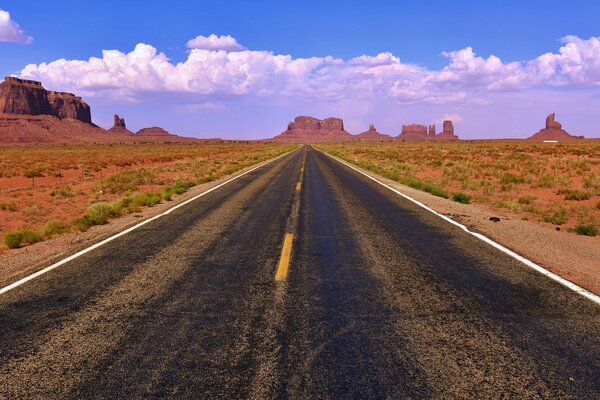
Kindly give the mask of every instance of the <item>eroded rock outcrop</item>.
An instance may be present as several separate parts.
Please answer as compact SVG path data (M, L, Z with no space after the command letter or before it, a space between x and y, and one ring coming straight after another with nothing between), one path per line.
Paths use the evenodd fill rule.
M369 128L368 130L357 135L355 137L360 140L383 140L392 139L389 135L378 132L375 127L374 124L369 124Z
M69 118L92 124L90 106L82 100L82 98L71 93L50 91L48 93L48 99L53 115L61 119Z
M147 137L168 137L175 136L162 128L158 127L146 127L148 128L143 128L139 130L136 134L136 137L140 136Z
M402 130L400 135L396 138L410 140L459 140L458 136L454 134L454 129L452 121L446 119L443 123L443 131L436 135L436 128L435 124L431 125L412 124L406 125L402 125Z
M436 135L435 134L435 139L440 140L459 140L458 136L454 133L454 129L453 122L450 120L445 120L443 123L443 128L442 132Z
M118 114L114 114L114 121L113 125L109 130L110 132L121 133L129 134L133 134L134 133L127 129L126 124L124 117L120 117Z
M557 121L555 119L555 114L551 112L546 118L546 125L544 129L542 129L530 137L529 136L528 140L542 141L548 140L553 141L565 141L583 139L583 136L575 136L570 134L566 131L562 129L562 125Z
M344 130L343 120L338 118L328 118L321 120L313 117L305 116L297 116L293 122L288 123L287 130L272 139L278 141L285 141L303 143L337 141L350 140L353 136Z
M6 77L4 82L0 83L0 113L5 114L28 115L50 115L61 119L69 118L92 124L90 106L80 98L71 93L62 92L48 91L42 86L41 82L21 79L13 77Z

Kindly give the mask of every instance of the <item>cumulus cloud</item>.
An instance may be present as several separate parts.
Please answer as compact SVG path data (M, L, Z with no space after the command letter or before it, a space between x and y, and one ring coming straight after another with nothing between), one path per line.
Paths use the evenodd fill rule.
M207 37L199 36L188 43L191 48L185 61L174 63L164 54L151 45L140 43L128 54L117 50L104 50L101 57L92 57L87 60L72 60L60 59L47 63L27 65L20 73L21 77L41 80L49 87L72 90L90 96L107 96L126 101L142 101L153 94L168 94L188 99L191 104L218 103L221 99L245 96L271 97L276 99L299 98L323 102L339 102L351 99L362 101L375 99L400 104L461 104L482 105L489 104L491 94L509 91L522 91L532 88L597 87L600 83L600 38L581 39L575 36L565 36L557 53L549 53L527 61L505 62L496 56L481 57L470 47L442 54L448 58L448 64L440 70L430 70L421 66L401 62L400 58L388 52L374 55L364 55L347 60L328 56L324 57L296 58L266 51L244 50L233 37L211 35Z
M9 12L0 9L0 41L9 42L13 42L17 43L28 44L32 42L33 38L25 34L25 33L17 23L12 20Z
M227 52L232 51L238 51L243 50L246 48L238 43L236 39L229 35L218 36L214 34L212 34L207 37L200 35L193 39L190 39L186 44L188 48L193 49L211 50L212 51L222 50Z

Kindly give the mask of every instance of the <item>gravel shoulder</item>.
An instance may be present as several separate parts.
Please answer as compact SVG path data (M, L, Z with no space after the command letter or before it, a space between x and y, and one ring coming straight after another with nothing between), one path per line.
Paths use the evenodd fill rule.
M355 166L359 170L377 179L437 211L468 227L470 230L481 233L530 260L558 275L600 296L600 247L597 238L582 236L549 228L532 222L506 216L500 211L481 204L463 204L439 197L408 187L359 167ZM495 216L501 220L495 222L489 219Z
M191 188L185 193L181 195L174 195L172 201L163 202L153 207L144 207L141 212L129 214L110 220L108 224L94 226L85 232L71 232L31 245L7 251L0 255L0 288L8 285L43 268L71 255L149 218L153 217L166 211L172 207L204 192L222 183L251 169L269 162L269 160L262 163L251 166L211 182L198 185Z

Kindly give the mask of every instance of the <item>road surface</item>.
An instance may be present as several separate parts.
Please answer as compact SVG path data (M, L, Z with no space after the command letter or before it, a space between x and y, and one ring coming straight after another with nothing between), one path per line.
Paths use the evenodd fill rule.
M0 399L83 399L204 398L208 399L267 398L315 399L370 398L600 398L600 307L307 145L236 180L152 222L0 296Z

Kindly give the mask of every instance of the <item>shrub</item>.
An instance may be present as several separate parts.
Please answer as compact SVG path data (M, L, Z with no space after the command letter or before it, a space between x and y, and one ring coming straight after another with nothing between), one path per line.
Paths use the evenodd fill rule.
M7 247L11 249L17 248L20 247L23 241L23 236L22 232L18 231L14 232L9 232L4 235L4 242Z
M99 225L106 224L111 217L118 216L118 212L117 214L110 203L99 203L93 205L89 207L85 215L81 218L76 221L75 225L79 230L84 231L95 225Z
M7 203L3 202L1 203L0 204L0 210L9 211L13 212L17 210L16 205L12 203Z
M523 183L525 182L525 178L522 176L507 172L503 174L499 182L503 185L509 185L514 183L518 184Z
M577 234L581 235L590 236L597 236L598 232L598 231L597 227L593 224L589 224L585 225L584 224L580 224L575 227L574 230Z
M60 186L58 187L49 194L52 196L54 196L61 199L70 198L75 196L81 193L81 191L77 189L73 189L69 186L65 185L64 186Z
M577 200L575 201L587 200L591 198L591 194L588 192L581 191L576 189L560 189L557 194L564 194L565 196L565 200Z
M31 244L36 243L42 240L42 238L40 234L28 228L23 228L19 231L22 233L23 237L23 242L26 243Z
M173 185L164 189L162 197L166 200L171 200L172 194L183 194L197 183L190 181L178 181Z
M535 200L536 199L534 196L530 196L526 195L527 196L523 196L519 197L518 202L520 204L528 205L532 204Z
M600 203L599 201L596 205L596 208L600 210Z
M555 178L554 176L549 174L545 174L545 175L540 176L536 184L537 187L544 188L550 188L554 186L555 184Z
M114 194L134 191L138 189L139 185L153 183L156 181L155 175L144 169L140 169L136 170L126 171L115 174L106 178L102 179L97 189L106 193L110 193Z
M464 193L460 192L453 193L452 200L457 202L465 204L469 204L470 202L470 196Z
M162 198L160 194L152 193L148 193L146 194L140 194L132 197L127 207L130 212L138 212L141 207L147 206L151 207L159 203Z
M569 215L566 209L562 208L549 215L548 215L544 217L544 221L547 222L552 223L556 225L561 225L567 222L569 218Z
M50 238L55 235L60 234L66 231L67 225L62 222L58 220L54 219L47 221L41 231L42 236L45 238Z

